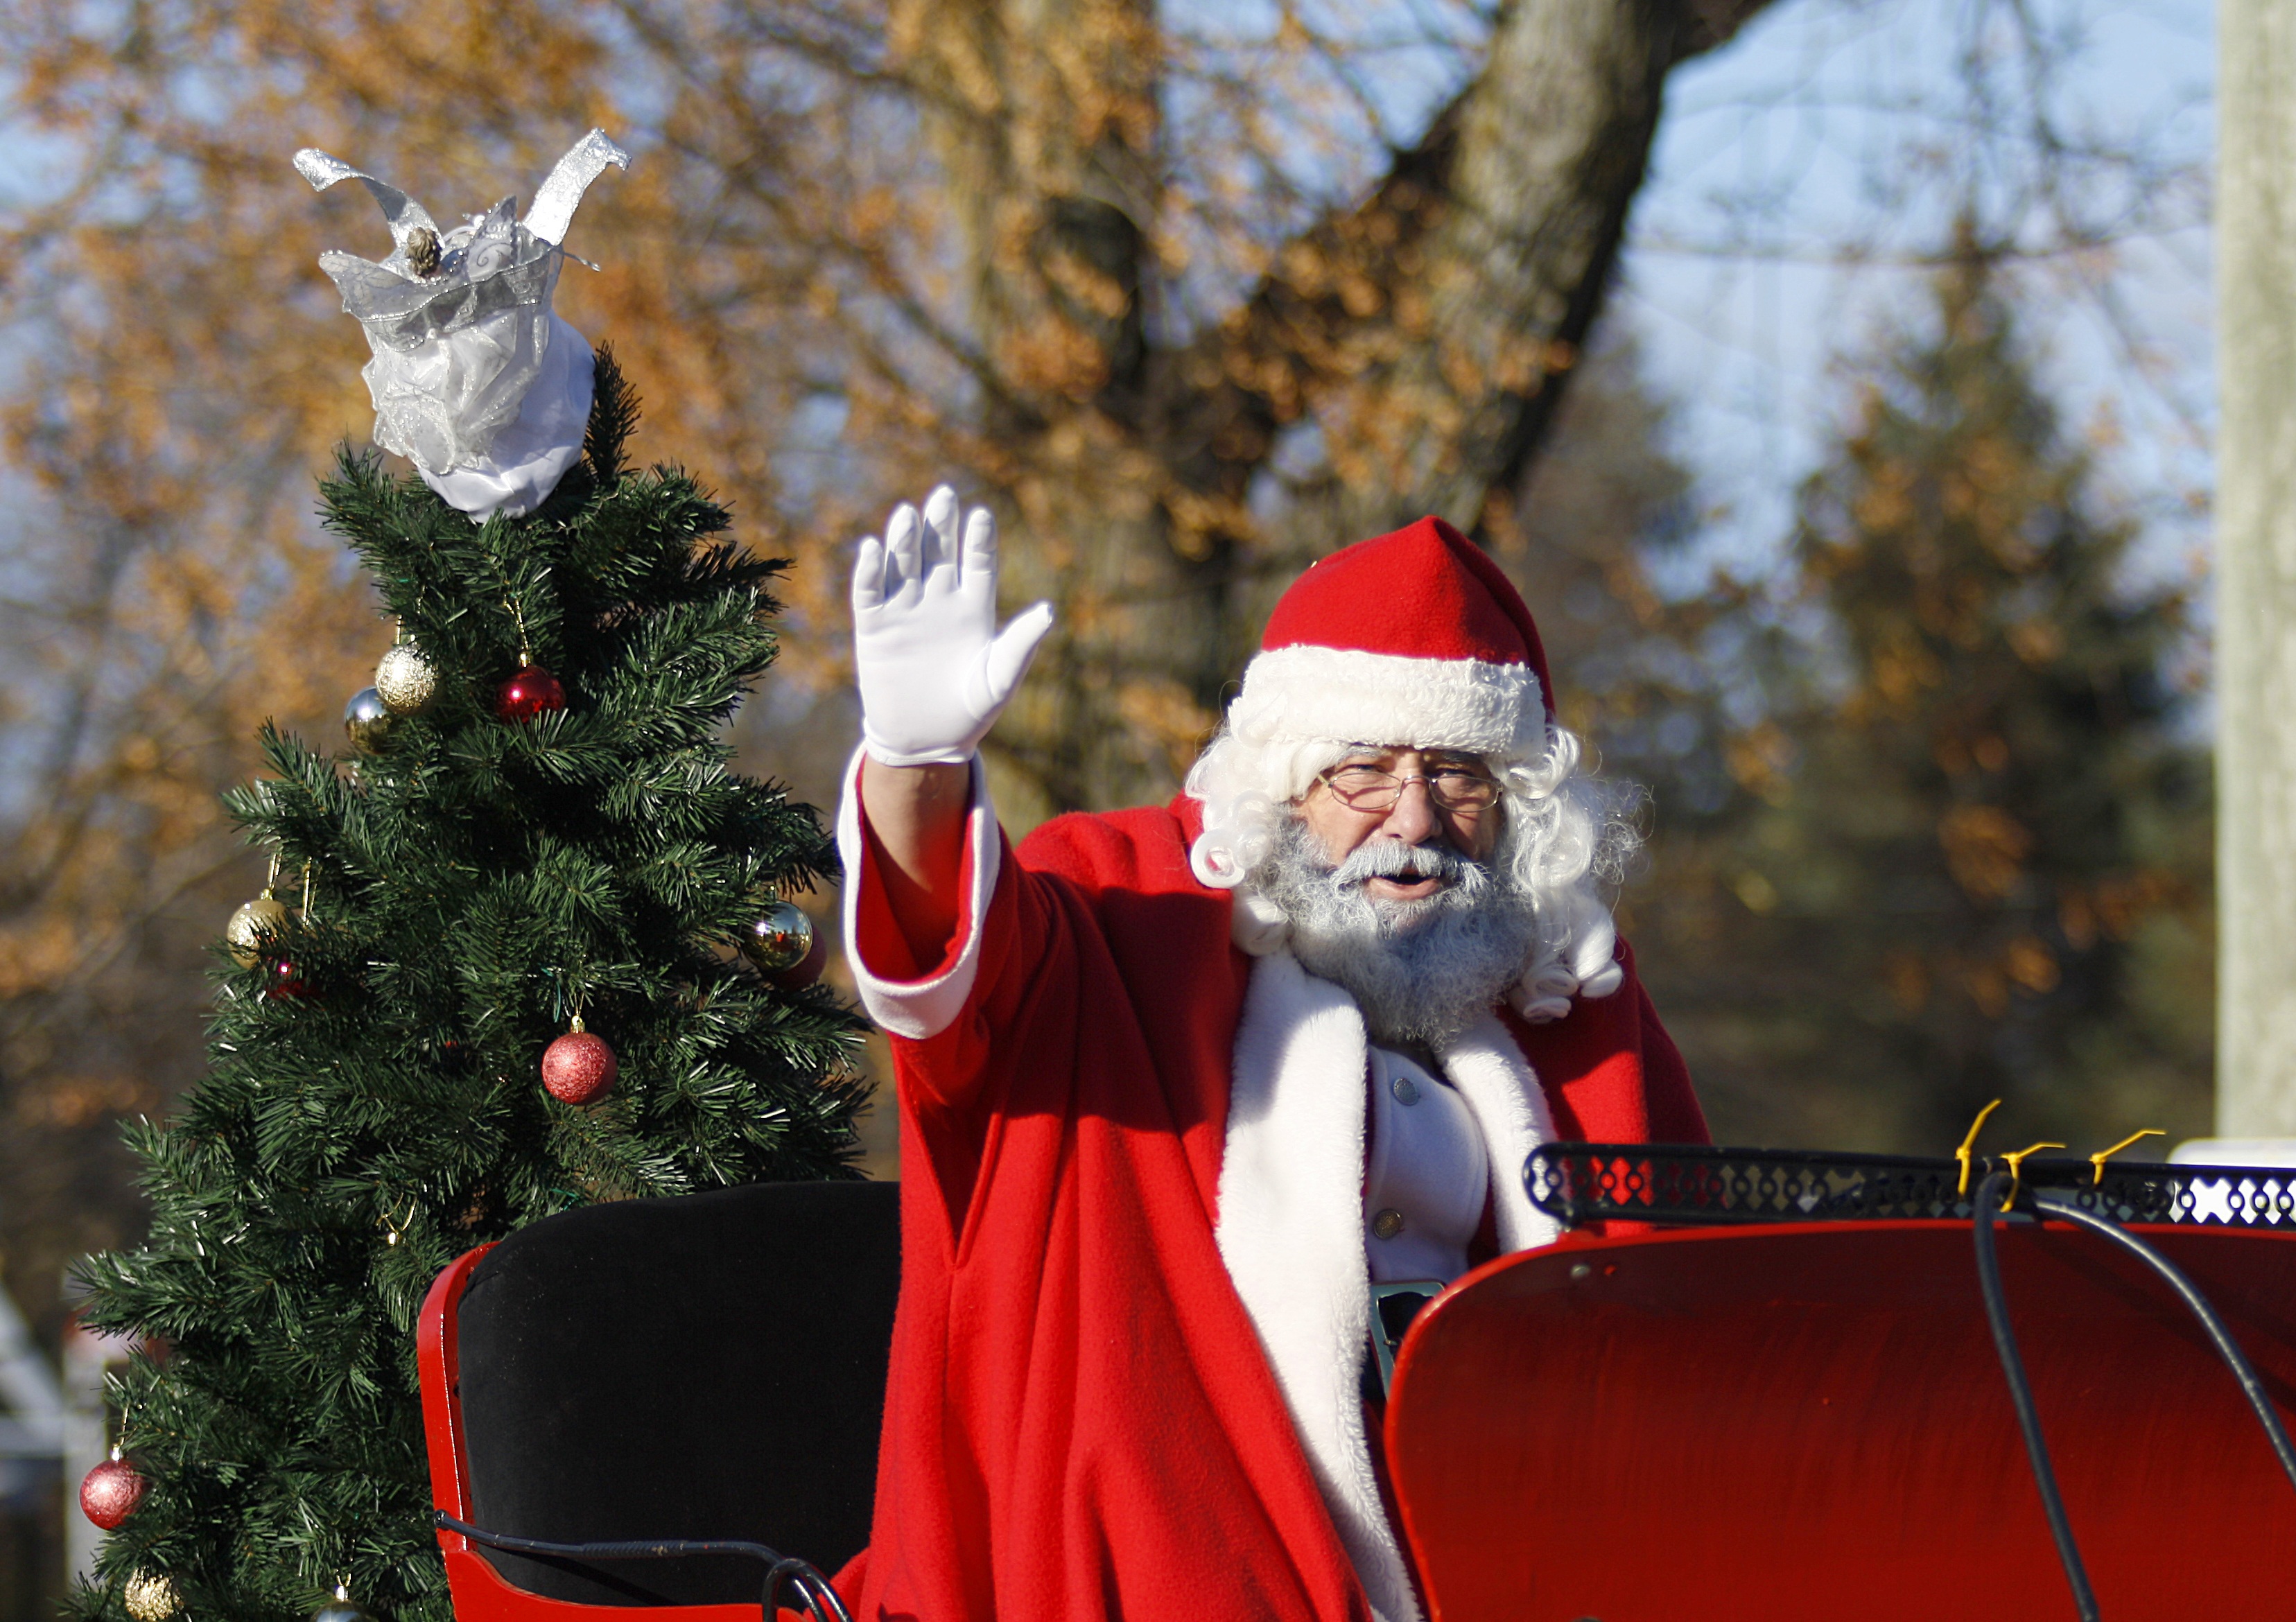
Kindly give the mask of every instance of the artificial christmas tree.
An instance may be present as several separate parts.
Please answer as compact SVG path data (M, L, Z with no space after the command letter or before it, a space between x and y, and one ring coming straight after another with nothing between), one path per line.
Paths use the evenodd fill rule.
M325 520L366 564L401 632L351 719L351 747L331 756L266 728L268 774L230 796L231 812L275 856L272 881L217 943L210 1068L174 1121L133 1132L154 1216L145 1244L87 1262L86 1322L145 1342L114 1389L126 1462L142 1485L73 1604L83 1618L302 1619L338 1594L395 1622L446 1622L445 1583L431 1529L411 1332L427 1285L452 1258L537 1217L586 1201L851 1174L858 1020L826 990L767 979L737 952L782 897L824 879L834 859L815 812L732 770L721 724L774 657L772 563L719 538L729 519L684 472L626 466L636 404L608 356L580 348L578 385L589 410L582 453L480 520L455 496L470 462L395 478L373 453L347 453L323 487ZM545 1089L545 1052L586 1028L607 1056L573 1104ZM448 232L401 279L454 274L466 246ZM498 209L480 221L510 244L508 265L532 268L530 233ZM552 337L539 369L568 365L570 327Z

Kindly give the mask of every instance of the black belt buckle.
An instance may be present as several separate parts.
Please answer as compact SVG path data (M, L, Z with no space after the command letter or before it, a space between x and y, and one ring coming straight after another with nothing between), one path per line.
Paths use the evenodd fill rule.
M1383 1399L1391 1388L1397 1355L1412 1323L1425 1306L1449 1287L1443 1280L1425 1279L1373 1283L1370 1288L1372 1311L1370 1335L1377 1364L1381 1394Z

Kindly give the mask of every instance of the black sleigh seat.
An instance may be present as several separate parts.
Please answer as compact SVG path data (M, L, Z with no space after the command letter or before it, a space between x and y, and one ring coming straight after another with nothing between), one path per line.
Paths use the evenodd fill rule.
M562 1544L665 1539L759 1543L832 1574L867 1544L898 1268L898 1184L763 1184L687 1197L586 1207L544 1220L453 1265L433 1287L419 1334L435 1502L445 1513L493 1534ZM442 1528L459 1622L572 1616L554 1606L744 1607L755 1618L765 1568L742 1555L699 1553L642 1560L594 1560L485 1549Z

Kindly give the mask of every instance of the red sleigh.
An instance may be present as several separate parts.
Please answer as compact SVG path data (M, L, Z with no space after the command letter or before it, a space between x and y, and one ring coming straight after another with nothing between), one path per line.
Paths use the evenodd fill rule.
M1398 1350L1384 1438L1405 1529L1435 1622L1668 1622L1853 1615L1866 1622L1967 1615L2296 1618L2296 1492L2260 1414L2296 1413L2296 1186L2279 1172L2026 1162L1994 1237L1997 1292L2017 1349L2004 1364L1972 1244L1985 1165L1965 1191L1952 1161L1557 1144L1532 1159L1534 1193L1577 1231L1480 1269L1417 1315ZM457 1262L436 1283L422 1314L422 1372L437 1504L458 1622L602 1622L636 1604L654 1622L740 1622L757 1616L764 1568L721 1555L600 1560L601 1540L671 1533L788 1551L832 1569L864 1538L895 1257L891 1191L883 1185L798 1185L571 1212ZM760 1270L781 1329L683 1358L638 1347L676 1342L694 1309L696 1261L721 1280ZM602 1395L582 1373L586 1334L603 1334L615 1354L670 1356L693 1372L685 1384L645 1368ZM660 1424L687 1429L644 1450L673 1472L603 1493L617 1437ZM2128 1233L2191 1282L2250 1372L2249 1397L2191 1306L2121 1235ZM586 1268L585 1247L652 1257L635 1272ZM2021 1383L2046 1446L2030 1452L2016 1404ZM601 1439L586 1436L598 1401L622 1405ZM545 1557L499 1545L547 1542L588 1552ZM1597 1237L1586 1228L1632 1217L1643 1230ZM743 1370L736 1417L723 1382Z
M455 1260L433 1282L418 1320L418 1361L434 1499L456 1622L627 1622L635 1606L652 1622L757 1622L764 1595L824 1622L842 1613L816 1569L834 1569L866 1543L898 1262L897 1184L809 1183L754 1185L680 1199L630 1201L568 1211Z

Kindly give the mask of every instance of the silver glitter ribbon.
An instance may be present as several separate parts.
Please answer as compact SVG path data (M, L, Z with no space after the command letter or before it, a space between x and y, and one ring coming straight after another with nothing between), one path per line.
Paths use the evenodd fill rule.
M441 233L428 211L406 193L316 148L301 149L294 156L295 168L319 192L346 179L364 183L383 214L394 238L394 251L380 263L331 249L318 261L339 288L345 308L379 345L405 352L504 310L524 305L549 305L564 251L559 245L588 186L610 165L627 169L630 155L594 127L562 156L541 186L523 224L512 220L516 198L505 198L470 223ZM429 231L442 252L439 266L428 278L416 275L406 257L416 231Z
M560 159L537 192L523 224L528 231L553 245L562 242L566 231L589 185L610 165L627 170L630 155L594 127Z

